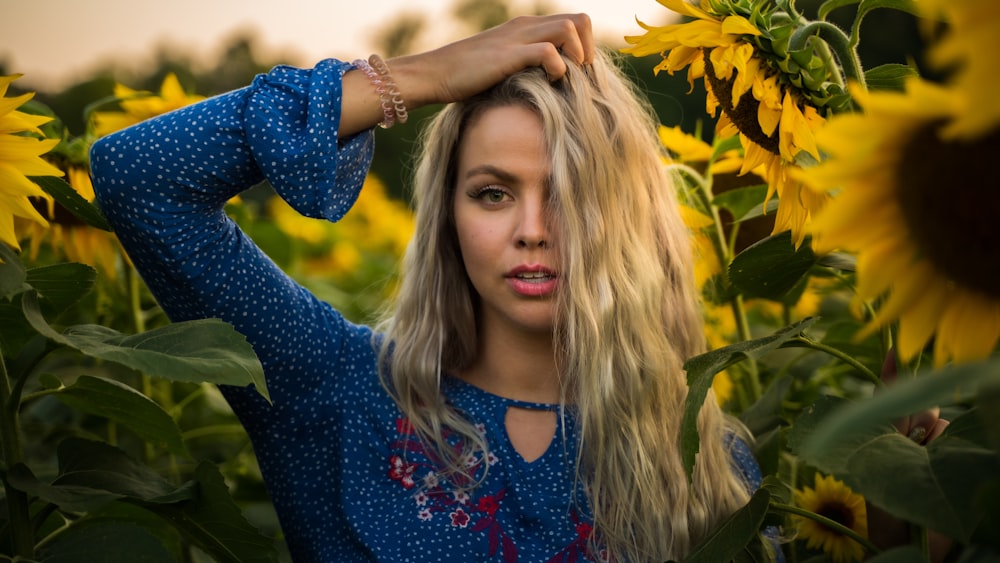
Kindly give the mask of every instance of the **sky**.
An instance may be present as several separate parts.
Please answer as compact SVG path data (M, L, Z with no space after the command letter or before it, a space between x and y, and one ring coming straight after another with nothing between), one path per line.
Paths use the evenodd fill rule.
M345 59L365 57L372 51L368 38L396 15L405 11L427 13L431 22L445 22L454 0L169 0L154 2L146 0L0 0L0 57L8 71L25 74L17 86L54 89L70 84L107 60L134 65L153 55L159 45L178 46L183 52L212 58L225 39L241 31L253 30L261 47L287 55L293 64L310 64L329 56ZM605 45L622 46L622 36L642 32L634 18L653 23L662 23L669 13L654 0L545 0L558 11L587 13L593 18L596 35ZM429 49L458 37L456 30L442 27L425 34L441 43L423 45ZM513 8L533 6L532 0L510 0Z

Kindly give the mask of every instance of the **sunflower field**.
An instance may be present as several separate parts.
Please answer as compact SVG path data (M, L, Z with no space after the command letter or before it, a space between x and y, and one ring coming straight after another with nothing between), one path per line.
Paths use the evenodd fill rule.
M980 562L1000 560L1000 226L1000 184L990 163L1000 152L1000 101L993 88L1000 59L1000 5L994 0L817 0L808 15L791 0L660 0L668 25L641 24L641 33L626 38L626 59L657 59L645 84L654 100L670 74L685 78L710 131L688 120L660 126L665 165L674 171L694 250L709 352L687 361L689 393L680 448L690 470L699 448L694 419L709 390L748 431L766 479L748 503L684 561ZM8 94L19 75L0 76L0 539L0 561L88 562L96 552L106 562L259 562L288 560L248 439L214 385L253 385L267 397L262 368L243 337L219 321L169 323L121 250L92 199L87 149L98 137L202 99L169 73L155 93L117 84L111 97L92 100L85 113L86 132L71 136L58 116L28 93ZM301 218L261 185L228 203L227 211L284 270L357 322L370 321L394 290L396 266L414 227L409 209L372 173L354 209L338 224ZM869 66L858 55L862 41L880 32L861 23L885 11L912 18L921 40L906 62Z
M101 136L204 98L185 92L175 74L167 74L158 92L140 91L118 83L111 98L97 100L87 109L85 134L72 137L46 106L31 101L32 93L6 96L17 75L0 77L0 399L0 439L4 490L0 507L0 561L92 561L98 552L102 561L182 561L259 562L287 560L276 518L271 508L246 433L214 385L253 385L267 397L262 368L246 340L221 320L171 324L150 295L94 204L88 164L88 147ZM411 211L372 174L350 215L337 224L299 217L263 184L227 204L227 211L287 272L356 321L369 321L394 289L395 268L413 229Z
M990 0L825 0L809 18L790 0L658 0L676 23L642 26L642 34L626 37L630 56L660 58L653 72L685 75L692 91L703 87L706 115L716 121L712 134L663 125L660 136L681 186L685 220L692 231L710 352L687 361L690 393L685 415L691 422L708 389L750 429L766 479L748 505L689 558L698 561L783 559L789 561L998 561L1000 555L1000 362L996 351L1000 335L1000 222L1000 185L989 163L1000 151L1000 100L989 93L1000 58L1000 5ZM919 51L908 54L908 62L865 67L857 52L862 39L880 31L861 24L871 13L888 10L908 15L921 35ZM691 423L681 439L689 469L698 450L698 435ZM777 541L759 543L755 536L761 528L771 530ZM847 25L834 25L832 17L847 12ZM759 231L764 218L771 230Z

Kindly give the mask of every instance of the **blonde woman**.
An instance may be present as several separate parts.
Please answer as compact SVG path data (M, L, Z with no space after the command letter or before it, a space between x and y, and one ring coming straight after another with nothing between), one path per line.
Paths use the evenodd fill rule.
M139 125L95 143L92 162L99 202L152 290L173 320L221 316L249 338L265 367L273 405L246 388L222 390L247 429L295 561L658 561L682 557L717 524L743 504L759 476L747 449L731 432L711 397L701 412L702 447L692 484L685 477L678 450L680 413L686 392L682 361L702 349L685 233L660 156L651 115L606 56L596 51L586 15L522 18L435 51L388 61L323 61L310 70L279 67L246 87ZM265 178L302 214L336 220L351 207L366 173L372 147L372 127L406 120L408 108L453 101L426 126L414 190L418 226L405 260L398 303L377 330L351 324L280 271L222 212L225 200Z

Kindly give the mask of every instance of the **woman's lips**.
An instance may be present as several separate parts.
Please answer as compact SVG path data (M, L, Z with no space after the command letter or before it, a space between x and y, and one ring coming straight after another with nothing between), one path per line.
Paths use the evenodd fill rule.
M558 277L552 269L537 265L523 265L514 268L507 273L506 278L509 286L518 294L531 297L538 297L548 295L554 292L558 284Z

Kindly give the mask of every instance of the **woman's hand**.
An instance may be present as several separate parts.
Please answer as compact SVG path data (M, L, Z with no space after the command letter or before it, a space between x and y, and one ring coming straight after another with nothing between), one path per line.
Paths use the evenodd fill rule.
M925 445L942 434L950 421L940 418L940 409L936 407L915 414L903 417L892 422L899 433L919 444ZM887 386L891 386L897 379L898 375L896 356L895 351L891 349L884 360L881 375L881 379Z
M883 549L890 549L910 542L911 527L909 523L902 520L870 503L866 503L869 537L875 545ZM948 425L950 421L940 418L940 408L934 407L913 415L905 416L893 421L893 425L899 433L920 445L926 445L941 434ZM935 563L944 561L953 542L947 537L932 530L927 530L930 550L930 560ZM889 387L897 380L898 374L895 350L890 349L883 363L881 379Z
M584 14L532 17L520 17L468 38L422 54L394 59L389 62L404 97L417 105L458 101L480 92L522 69L529 67L543 67L551 80L557 80L565 74L566 68L562 55L579 64L590 63L593 59L595 49L590 19Z
M524 68L543 67L551 80L557 80L566 73L566 65L563 56L577 63L584 64L592 62L595 48L590 19L586 14L518 17L498 26L470 37L424 53L390 59L387 63L407 108L412 109L430 104L458 101L479 93ZM364 72L352 71L345 74L341 115L340 134L346 136L371 127L383 119L378 97Z

